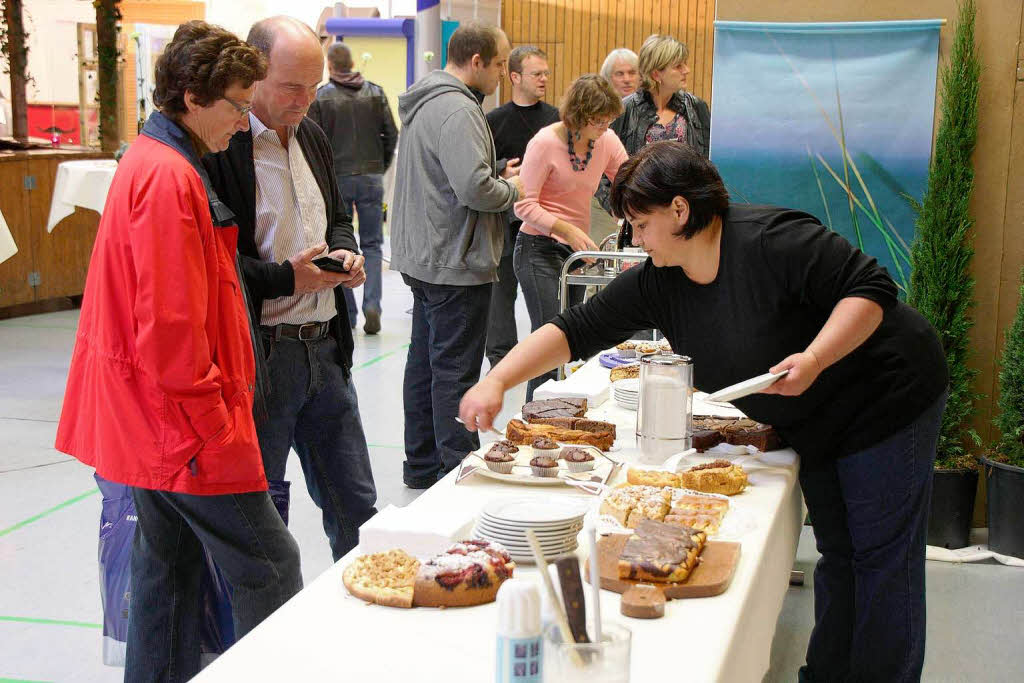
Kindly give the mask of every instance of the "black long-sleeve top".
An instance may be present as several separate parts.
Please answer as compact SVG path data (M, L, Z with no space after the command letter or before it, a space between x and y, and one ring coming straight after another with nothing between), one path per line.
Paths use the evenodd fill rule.
M503 170L508 160L517 158L522 160L527 144L538 131L546 126L559 121L559 113L557 108L543 101L524 107L510 101L492 110L486 117L491 129L500 170Z
M856 452L877 443L912 422L941 395L949 382L944 353L935 331L917 311L898 300L896 285L879 263L805 213L774 207L731 205L723 220L719 271L711 284L696 284L678 267L655 267L650 260L623 273L589 302L569 310L552 320L566 335L573 358L583 358L628 339L635 331L654 327L662 330L676 352L693 358L695 385L708 393L763 373L791 354L804 351L820 331L837 303L845 297L861 297L878 303L885 312L880 326L861 346L825 370L800 397L756 394L733 401L737 407L753 419L773 425L808 465Z

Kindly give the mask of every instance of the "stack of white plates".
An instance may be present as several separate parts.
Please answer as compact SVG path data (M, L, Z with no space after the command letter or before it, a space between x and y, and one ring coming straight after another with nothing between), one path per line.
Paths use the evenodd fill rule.
M514 497L494 501L483 507L474 532L474 537L497 542L504 546L516 562L533 563L533 555L525 532L532 528L537 536L546 560L574 551L577 547L577 536L583 525L583 519L587 509L585 503L572 500L547 499L539 497Z
M614 399L619 406L632 410L637 410L639 398L639 379L632 378L616 381L611 384Z

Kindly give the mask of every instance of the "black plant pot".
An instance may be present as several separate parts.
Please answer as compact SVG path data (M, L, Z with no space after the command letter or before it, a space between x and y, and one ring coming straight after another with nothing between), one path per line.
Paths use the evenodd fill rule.
M989 529L989 548L994 552L1019 558L1024 558L1024 468L992 461L982 457L983 470L987 486L987 506Z
M978 471L966 469L939 469L934 471L933 488L929 516L927 544L950 549L965 548L969 542L969 536L978 481Z

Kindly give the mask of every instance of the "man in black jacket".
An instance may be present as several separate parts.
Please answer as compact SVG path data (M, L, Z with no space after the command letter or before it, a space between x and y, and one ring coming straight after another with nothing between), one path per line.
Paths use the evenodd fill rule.
M357 287L365 278L349 217L334 177L331 146L321 128L304 117L322 73L323 57L317 36L305 25L291 18L277 17L255 23L246 41L264 53L270 61L266 79L258 83L249 117L250 130L236 133L226 151L204 157L204 163L218 196L235 212L239 228L238 249L254 321L259 319L262 345L255 352L266 361L269 378L267 417L256 426L268 480L284 480L288 452L293 446L299 456L310 495L323 512L323 521L335 561L358 544L358 527L375 513L376 494L354 386L351 379L352 335L341 287ZM342 263L347 272L334 274L316 267L311 259L324 254Z
M366 260L366 281L363 292L364 332L371 335L379 332L381 314L383 218L383 176L391 163L397 142L397 131L392 113L383 89L352 70L353 62L349 48L343 43L333 43L327 54L330 81L318 90L317 99L311 104L308 116L322 127L331 142L338 184L350 213L353 203L358 214L360 247ZM352 292L346 288L345 296L351 324L355 326L357 313L355 298Z
M551 74L545 51L530 45L516 47L509 53L508 69L512 87L512 97L510 101L488 113L486 117L494 139L499 171L505 171L510 165L515 173L525 153L527 144L540 129L559 120L558 109L543 101ZM511 210L507 214L505 241L498 268L498 280L492 288L485 353L492 368L518 343L515 314L518 283L513 266L513 252L522 222Z

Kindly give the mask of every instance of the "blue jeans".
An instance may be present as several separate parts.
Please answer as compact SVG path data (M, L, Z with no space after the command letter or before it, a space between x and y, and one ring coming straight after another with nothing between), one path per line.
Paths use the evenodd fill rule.
M425 485L455 468L468 453L479 448L479 436L455 421L462 396L478 381L484 353L491 285L459 286L430 284L403 274L403 278L410 287L414 296L412 332L405 371L403 391L405 422L405 447L404 480L409 486Z
M298 547L267 492L205 496L171 493L136 488L132 490L138 518L132 553L131 597L124 681L131 683L144 681L185 682L200 672L200 575L204 564L203 545L207 548L233 589L232 607L235 636L240 639L302 588Z
M338 184L347 211L352 215L353 204L358 216L358 234L359 248L365 258L366 281L363 287L363 311L370 310L381 312L382 280L383 204L383 187L381 175L371 174L367 175L337 176ZM357 313L355 298L351 289L343 288L351 325L355 324Z
M559 295L560 273L565 261L573 252L572 248L548 237L533 235L520 232L515 245L513 258L516 275L523 289L525 301L531 321L531 330L535 331L559 314ZM553 370L528 381L526 400L531 401L536 388L546 381L557 377L557 372ZM584 292L583 287L573 286L568 289L568 306L574 306L582 301Z
M802 466L799 476L821 558L814 572L815 624L807 650L807 664L800 672L800 681L882 681L895 683L920 680L924 657L926 625L925 542L937 437L946 399L944 394L911 424L873 446L816 468Z
M264 329L262 333L267 354L270 388L267 404L268 416L257 428L267 479L284 480L289 450L294 447L299 457L310 496L322 511L323 523L335 562L358 544L358 528L375 514L376 491L354 386L342 366L339 344L332 336L313 341L300 341L283 337L276 340Z

